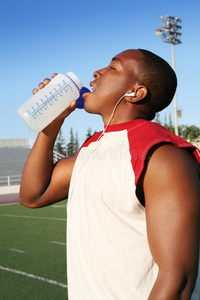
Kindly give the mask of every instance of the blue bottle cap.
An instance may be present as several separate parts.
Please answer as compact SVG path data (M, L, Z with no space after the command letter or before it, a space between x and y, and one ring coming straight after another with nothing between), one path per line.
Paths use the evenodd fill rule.
M81 96L85 93L89 92L91 91L87 88L85 87L82 87L81 91L80 89L80 96L76 101L78 105L78 107L76 108L83 109L84 107L84 98Z

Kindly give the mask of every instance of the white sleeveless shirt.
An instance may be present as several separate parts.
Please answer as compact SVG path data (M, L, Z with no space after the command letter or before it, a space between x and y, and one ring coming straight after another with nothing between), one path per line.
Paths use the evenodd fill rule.
M147 300L158 273L158 267L154 261L148 245L146 226L145 209L136 197L136 186L144 166L145 157L151 147L161 141L172 141L171 134L167 137L145 133L148 127L155 123L142 120L138 120L109 126L106 133L98 140L101 133L97 134L84 144L79 153L75 164L70 185L69 197L67 211L67 256L68 290L69 300ZM190 147L191 145L176 137L173 143L181 147ZM196 287L192 300L198 300L198 292Z

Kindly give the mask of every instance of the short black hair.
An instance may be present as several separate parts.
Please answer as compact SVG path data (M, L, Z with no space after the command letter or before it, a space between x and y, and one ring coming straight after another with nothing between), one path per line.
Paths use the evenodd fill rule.
M177 78L175 73L171 66L163 59L157 55L147 50L142 49L138 49L142 54L142 58L138 60L138 73L136 78L139 83L144 85L148 89L148 93L146 97L146 105L147 113L151 120L155 117L155 113L159 112L168 106L171 102L174 96L176 90L177 84Z

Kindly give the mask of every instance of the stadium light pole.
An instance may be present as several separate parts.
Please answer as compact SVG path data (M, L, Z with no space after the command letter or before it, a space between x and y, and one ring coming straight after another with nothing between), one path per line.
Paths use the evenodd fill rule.
M179 25L182 21L179 18L165 15L167 16L161 16L161 28L154 31L156 35L160 35L161 34L163 43L164 42L172 44L171 45L171 51L172 67L175 71L174 51L174 45L180 44L181 42L180 38L179 38L182 34L178 31L183 27ZM176 93L175 92L174 99L174 120L175 134L178 135L178 120L177 122L178 116L178 112L180 115L180 111L177 111Z

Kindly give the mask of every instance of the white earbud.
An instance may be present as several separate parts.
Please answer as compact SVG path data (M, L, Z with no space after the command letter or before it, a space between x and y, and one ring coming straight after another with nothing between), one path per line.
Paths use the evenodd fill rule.
M130 96L134 97L135 95L135 93L133 91L132 93L128 93L123 96Z

